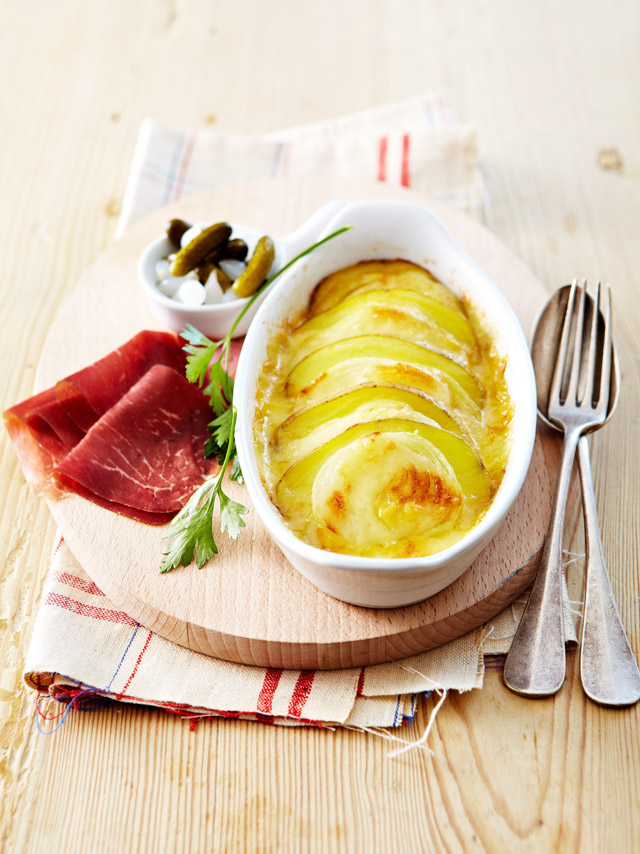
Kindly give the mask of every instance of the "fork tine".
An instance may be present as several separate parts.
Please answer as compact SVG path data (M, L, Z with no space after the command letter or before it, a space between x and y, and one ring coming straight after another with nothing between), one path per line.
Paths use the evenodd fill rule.
M598 280L596 287L596 294L592 306L591 328L590 331L588 356L584 390L582 400L583 404L587 404L592 408L594 405L594 388L595 372L597 357L597 344L599 324L601 293L601 284Z
M572 283L565 311L565 315L560 344L558 351L552 380L549 391L549 404L560 401L560 396L564 371L566 360L574 307L577 284L577 280L575 278Z
M607 412L609 405L610 387L611 379L612 341L612 310L611 289L609 283L606 286L606 302L604 314L604 340L602 358L600 389L597 409Z
M583 279L579 290L579 296L575 334L571 366L568 386L565 400L569 402L576 402L582 356L582 352L584 325L584 310L586 299L586 279Z

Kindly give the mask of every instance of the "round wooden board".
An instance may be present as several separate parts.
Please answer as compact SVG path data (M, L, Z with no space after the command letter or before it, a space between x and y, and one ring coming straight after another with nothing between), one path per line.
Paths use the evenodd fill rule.
M220 554L199 572L194 566L159 575L163 529L138 523L105 510L74 495L50 503L51 512L80 564L117 607L165 638L207 655L252 665L301 669L329 669L361 666L405 657L450 641L491 618L521 594L533 578L550 511L553 476L558 460L557 440L540 430L526 484L498 535L469 570L454 584L422 603L400 609L374 610L348 605L320 592L293 569L272 541L254 512L249 514L247 528L236 542L219 536ZM170 214L193 220L242 222L275 235L286 235L322 204L332 199L405 198L422 201L409 191L390 189L383 184L352 186L309 177L305 180L256 182L229 186L186 199L144 219L95 261L64 304L51 329L39 365L37 383L39 390L106 354L143 328L159 328L136 282L135 267L139 251L162 230ZM545 290L520 260L487 231L455 208L428 201L455 237L504 290L528 335L535 314L545 297ZM243 503L249 503L244 489L234 486Z

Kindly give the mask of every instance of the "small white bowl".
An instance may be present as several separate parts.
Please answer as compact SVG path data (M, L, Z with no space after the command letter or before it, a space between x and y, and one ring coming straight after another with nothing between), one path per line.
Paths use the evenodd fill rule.
M322 591L352 604L380 608L398 607L422 601L456 580L471 564L496 533L523 484L531 458L536 428L536 385L527 343L516 317L504 296L483 270L456 243L433 212L420 204L391 201L373 201L342 205L325 225L325 235L347 224L353 227L292 267L273 285L253 322L242 349L236 379L234 399L238 412L236 436L239 458L250 498L266 528L294 567ZM504 478L486 514L466 536L449 548L430 556L405 559L382 558L374 559L322 551L300 540L286 527L277 508L269 501L258 472L253 447L253 424L257 382L271 336L288 317L304 309L317 282L330 273L366 258L402 258L426 267L457 294L466 293L483 312L501 354L507 356L506 379L514 406L513 443Z
M165 235L149 243L138 258L137 275L138 281L149 301L153 313L163 325L177 332L181 331L187 324L191 324L201 332L215 340L223 339L249 299L238 298L222 303L209 305L189 306L162 294L157 286L156 263L175 251L175 247ZM336 201L321 208L295 231L286 237L274 239L275 257L271 270L271 274L285 266L303 250L316 241L325 224L344 203ZM231 223L234 237L239 237L249 245L249 258L263 232L242 224ZM250 324L266 294L257 298L234 332L234 338L245 335Z

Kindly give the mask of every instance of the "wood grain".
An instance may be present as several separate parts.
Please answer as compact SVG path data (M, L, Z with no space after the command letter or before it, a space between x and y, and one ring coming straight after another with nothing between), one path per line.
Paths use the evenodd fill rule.
M550 288L582 275L612 281L623 394L614 421L593 440L593 463L599 511L613 584L634 651L640 651L638 532L640 528L640 316L637 310L640 206L638 2L496 0L445 4L432 0L389 0L326 0L321 4L262 3L204 2L33 0L3 4L0 62L3 78L0 217L3 233L0 384L3 407L32 394L36 362L62 299L97 255L111 244L140 119L153 113L179 126L255 132L311 121L386 102L438 86L446 87L459 116L476 123L492 231ZM571 658L567 683L556 699L530 703L505 691L499 671L487 671L483 690L446 699L427 742L434 755L418 750L389 761L387 743L370 734L284 729L234 721L189 724L164 713L120 705L70 717L54 736L39 736L34 725L33 697L22 686L22 666L55 528L47 507L30 495L5 436L0 447L0 843L1 852L274 852L526 852L635 853L640 839L640 742L638 709L614 713L585 702ZM430 698L403 737L417 742L434 705ZM581 562L574 563L569 580L573 599L582 598ZM604 148L617 150L622 166L604 170L600 155ZM565 545L582 552L580 525Z
M498 613L519 596L532 581L549 516L557 461L558 438L541 432L525 486L496 537L461 578L426 601L409 607L384 610L355 607L321 592L289 565L255 512L244 488L229 484L230 496L250 506L246 529L234 543L221 539L220 552L201 571L194 565L161 576L157 571L168 526L148 526L109 511L72 494L50 502L50 509L67 542L83 568L119 608L165 638L199 652L250 665L304 669L356 667L405 657L457 638ZM284 236L304 221L308 214L333 198L364 199L379 196L419 200L418 195L377 185L351 186L312 178L246 183L195 195L145 218L94 263L82 276L53 323L40 360L36 381L38 390L48 388L64 376L119 346L137 330L157 326L135 277L137 258L148 241L158 235L169 218L180 217L190 221L228 221L262 228L274 236ZM466 250L490 274L512 304L524 327L529 330L546 292L518 258L479 225L452 206L425 200Z

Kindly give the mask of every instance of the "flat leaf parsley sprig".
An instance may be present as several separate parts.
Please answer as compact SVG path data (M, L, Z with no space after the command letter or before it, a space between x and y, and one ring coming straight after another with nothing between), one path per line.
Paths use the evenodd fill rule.
M183 349L187 352L186 378L191 382L198 384L209 399L215 417L208 426L210 436L203 451L206 457L217 456L220 469L216 475L205 480L171 522L166 537L169 541L163 549L162 574L182 565L187 566L195 559L199 569L218 551L213 532L213 518L217 498L219 506L220 530L235 540L245 525L243 516L249 512L246 506L229 498L223 490L223 477L231 462L230 478L241 483L242 475L236 454L235 433L237 411L233 403L234 380L229 372L230 348L233 335L239 323L258 297L290 266L328 241L349 230L349 225L336 231L305 249L264 282L246 303L225 337L219 341L213 341L189 324L180 334L187 342Z
M234 539L239 535L240 531L245 525L242 515L248 513L248 508L228 497L222 487L223 477L235 446L234 440L228 442L224 458L219 472L215 477L207 479L196 491L173 520L167 536L174 539L163 549L164 558L160 572L167 572L181 564L187 565L192 562L194 554L197 566L201 568L218 550L213 533L213 514L217 497L219 501L220 511L220 529ZM231 413L230 424L230 433L233 438L236 416L235 406L226 410Z

